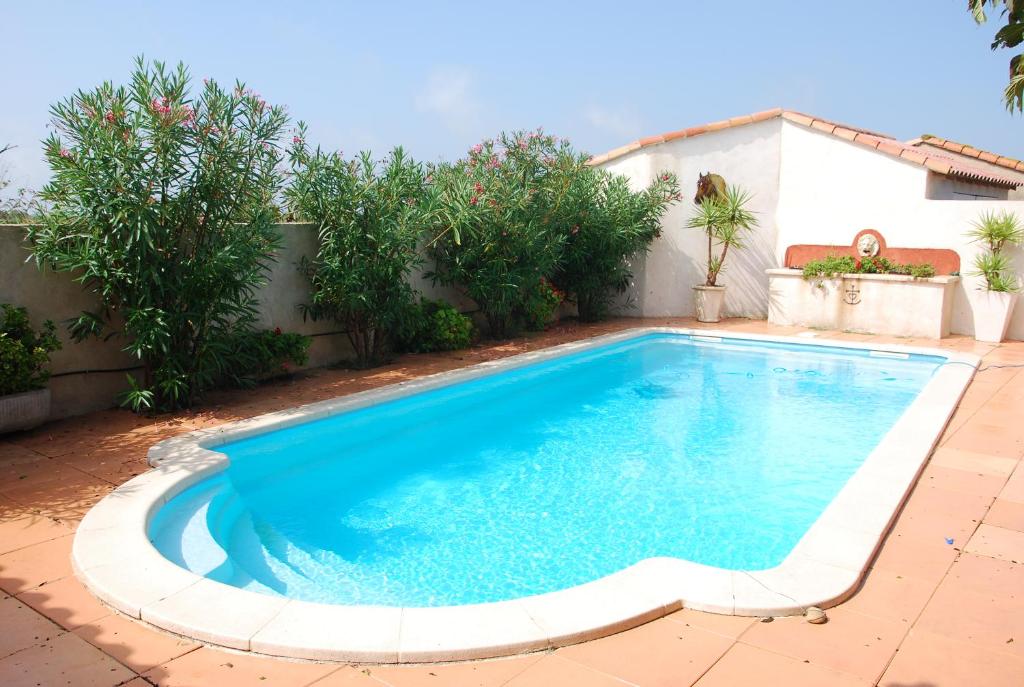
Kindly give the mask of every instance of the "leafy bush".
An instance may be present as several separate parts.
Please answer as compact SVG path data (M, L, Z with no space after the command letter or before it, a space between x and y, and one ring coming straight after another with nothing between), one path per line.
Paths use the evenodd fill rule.
M273 330L249 331L233 335L223 341L213 343L226 347L219 359L227 361L227 365L220 372L216 381L220 385L228 385L248 388L260 380L291 372L291 366L304 366L308 359L308 349L312 341L310 337L294 333L284 333L279 327Z
M468 347L472 341L473 329L472 320L447 303L422 298L419 302L412 305L404 319L398 342L399 349L410 352L425 352L457 350Z
M533 288L529 290L529 294L524 305L524 325L526 329L533 331L540 331L546 329L551 323L559 307L565 298L565 294L546 279L542 277Z
M143 362L144 376L122 400L135 410L185 407L234 365L231 346L222 343L252 329L256 310L255 291L266 282L266 270L280 244L272 223L276 215L271 203L280 186L278 137L287 120L282 108L271 107L241 84L228 91L208 79L195 100L189 98L189 76L183 64L169 72L159 61L150 66L139 59L128 87L105 83L92 91L80 91L51 108L55 132L45 141L45 154L53 176L40 195L48 204L41 226L31 226L28 235L37 262L72 272L100 302L96 312L83 312L70 326L75 340L102 333L112 322L122 321L128 351Z
M1009 256L1003 252L1006 247L1016 245L1024 245L1024 227L1015 214L1005 211L1000 213L986 212L974 223L968 235L973 241L983 244L983 250L974 257L972 276L980 276L985 279L987 290L997 292L1013 292L1019 290L1019 281L1012 267L1012 262Z
M916 278L927 278L934 277L936 273L934 266L928 263L912 264L896 263L882 256L868 256L861 258L855 258L849 255L843 256L829 255L822 259L808 261L803 268L803 278L808 279L829 279L844 274L886 274L907 275Z
M857 261L854 257L847 255L843 256L829 255L821 259L808 261L802 268L803 279L830 279L842 274L854 273L857 268Z
M290 154L294 182L285 192L292 210L302 218L315 222L319 228L319 243L316 258L303 264L312 282L313 300L304 309L314 319L331 318L342 324L355 351L357 366L364 367L382 363L389 337L396 335L402 317L415 297L406 277L421 260L416 247L432 213L425 169L397 147L379 166L367 151L350 161L338 154L309 149L305 141L306 127L300 123Z
M44 369L49 361L49 353L61 349L61 343L56 337L54 323L48 320L44 323L41 332L37 334L30 324L26 309L5 303L0 305L0 396L4 396L44 388L50 373Z
M567 195L573 177L584 165L587 157L574 152L567 143L540 132L517 132L475 145L466 158L451 164L441 164L434 170L433 179L440 203L434 238L429 244L437 265L430 275L435 281L461 289L479 305L492 336L499 338L511 336L527 322L527 304L540 277L551 277L560 258L566 234L560 228L558 212Z
M565 242L555 281L577 304L580 320L595 321L606 316L609 304L616 293L624 293L632 278L630 260L645 250L660 233L660 220L671 203L680 198L678 182L674 174L662 173L643 191L631 190L627 177L589 166L576 170L561 216Z

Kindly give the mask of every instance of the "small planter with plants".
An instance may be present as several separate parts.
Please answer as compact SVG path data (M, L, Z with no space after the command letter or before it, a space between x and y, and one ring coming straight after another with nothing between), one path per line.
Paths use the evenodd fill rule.
M984 278L984 284L972 295L971 302L974 321L975 337L978 341L999 343L1004 339L1014 310L1020 288L1019 278L1012 268L1011 258L1007 253L1007 248L1024 245L1024 227L1014 213L1006 212L987 212L976 221L968 234L971 239L983 246L983 250L974 257L974 270L969 274Z
M706 196L699 203L697 212L688 222L688 227L702 230L706 234L708 252L705 283L694 286L696 314L698 321L712 323L720 321L726 287L717 283L730 249L741 249L746 234L758 225L755 214L747 208L750 198L750 194L736 186L730 186L717 193Z
M775 324L925 338L940 338L949 335L955 289L960 277L951 275L937 275L934 266L928 263L902 264L881 256L829 255L823 258L809 261L801 268L769 269L769 322Z
M50 414L50 391L46 386L50 373L46 368L50 353L61 348L61 344L55 334L54 324L49 320L44 323L41 332L35 331L30 323L26 309L6 304L0 304L0 434L13 431L29 429L45 422Z

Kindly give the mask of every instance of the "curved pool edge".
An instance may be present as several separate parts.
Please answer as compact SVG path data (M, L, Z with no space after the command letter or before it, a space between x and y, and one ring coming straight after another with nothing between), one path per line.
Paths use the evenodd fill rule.
M175 634L229 648L289 658L372 663L434 662L497 657L567 645L619 632L685 607L715 613L751 616L797 615L809 606L830 607L852 596L980 363L977 356L938 349L670 327L644 327L582 340L184 434L158 443L148 451L152 469L117 488L87 512L75 535L71 559L76 575L101 600L118 611ZM202 577L165 559L148 540L149 519L169 499L200 480L225 468L229 459L212 449L226 442L595 347L656 333L938 356L946 361L779 566L763 571L731 571L672 558L649 558L611 575L569 589L507 601L460 606L413 608L319 604L250 592Z

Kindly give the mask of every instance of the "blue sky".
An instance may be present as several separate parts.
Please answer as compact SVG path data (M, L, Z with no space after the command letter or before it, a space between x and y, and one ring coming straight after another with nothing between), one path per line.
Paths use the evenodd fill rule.
M1000 99L1010 55L988 50L996 23L975 27L962 0L874 0L810 3L734 0L730 2L514 2L500 4L448 2L84 2L68 3L4 0L4 37L0 44L0 142L19 146L0 160L16 184L40 187L48 177L39 142L46 134L49 104L77 90L106 81L125 82L135 55L189 64L194 78L242 79L271 102L287 105L292 116L309 123L311 140L332 149L382 151L400 143L420 159L456 158L480 138L505 129L542 127L595 154L640 137L779 106L909 139L927 132L1024 159L1024 120L1005 111Z

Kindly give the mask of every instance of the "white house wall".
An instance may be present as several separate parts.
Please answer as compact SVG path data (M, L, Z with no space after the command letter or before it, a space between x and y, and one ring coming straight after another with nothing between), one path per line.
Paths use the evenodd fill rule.
M703 233L684 226L695 210L692 201L699 175L707 171L722 175L728 184L738 184L753 194L750 206L757 214L760 226L750 237L744 250L731 252L718 282L728 286L725 308L730 315L764 319L767 314L768 280L764 270L776 266L776 210L779 188L779 162L781 118L677 140L641 149L602 165L608 170L629 176L635 189L645 187L660 171L672 171L679 177L684 200L673 205L664 218L662 236L653 243L650 252L635 265L635 286L630 295L637 308L622 314L650 316L692 315L694 311L693 286L704 282L707 246Z
M890 247L952 248L961 256L962 272L967 273L979 247L964 237L972 221L986 210L1010 210L1024 218L1024 201L992 200L931 200L925 197L930 182L928 170L915 164L898 160L844 140L785 121L782 130L782 158L779 195L777 255L780 261L788 245L804 243L846 245L860 229L872 228L881 232ZM977 277L966 276L958 286L954 302L952 333L973 334L973 322L969 299L981 282ZM1008 335L1017 339L1024 338L1024 311L1023 307L1015 313ZM1012 253L1019 271L1024 270L1024 256L1018 248Z

